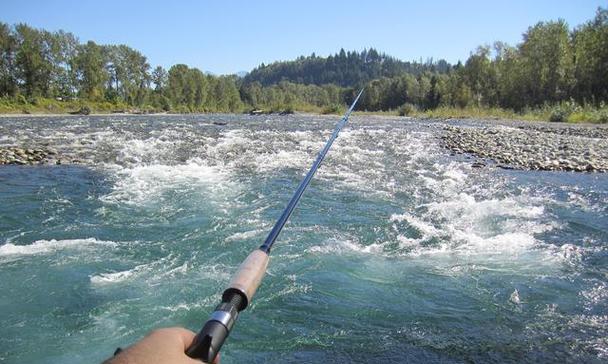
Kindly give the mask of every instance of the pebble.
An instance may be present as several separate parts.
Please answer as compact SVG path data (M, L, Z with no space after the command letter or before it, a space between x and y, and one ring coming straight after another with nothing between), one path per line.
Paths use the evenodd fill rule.
M442 144L449 149L450 154L470 157L471 167L478 169L485 168L493 162L500 168L511 169L584 172L608 172L608 127L604 125L578 125L558 123L546 123L488 120L454 120L443 121ZM101 150L107 153L107 146L97 140L97 136L82 137L77 143L67 142L60 137L53 139L45 138L35 139L36 133L15 140L13 145L0 145L0 164L29 165L54 164L93 164L101 160L115 161L116 154L102 155ZM0 126L0 135L12 133L12 129Z
M491 124L487 122L474 126L457 124L445 126L442 138L444 144L452 153L477 156L479 160L493 160L501 168L532 170L587 172L608 172L608 128L601 126L583 126L567 124L550 124L536 125L532 122L525 125L513 126L501 124ZM472 164L472 168L479 168L484 164L478 161Z
M43 164L47 164L47 157L50 153L44 149L40 149L13 147L0 147L0 164L28 165Z

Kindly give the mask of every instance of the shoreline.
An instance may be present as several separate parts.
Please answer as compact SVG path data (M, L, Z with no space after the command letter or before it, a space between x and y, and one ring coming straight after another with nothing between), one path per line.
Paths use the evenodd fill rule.
M147 114L139 113L91 113L86 115L84 114L57 113L33 113L29 114L25 113L17 113L13 114L9 113L0 113L0 118L4 118L17 117L21 118L26 117L76 117L99 116L121 116L144 115L152 115L156 116L163 115L190 115L188 114L173 114L164 112L166 113L145 113Z
M386 113L362 113L353 116L357 118L373 118L408 123L434 124L433 132L442 146L452 155L472 156L472 168L496 167L506 169L587 172L608 173L608 124L529 121L516 119L460 118L421 118L409 116L397 116ZM35 139L25 143L14 145L0 145L0 165L43 165L66 164L87 164L88 157L96 153L87 146L92 141L80 141L81 154L53 143L41 143ZM59 114L0 114L0 120L14 118L72 117L76 120L88 117L121 116L148 116L155 117L189 115L208 115L212 113L190 114L173 114L167 113L151 114L113 113L108 114L73 115ZM307 112L303 113L296 112L292 117L336 119L336 115L331 115ZM2 126L10 129L10 122L6 123Z
M465 117L441 117L419 116L401 116L389 111L385 112L354 111L352 117L371 117L385 119L399 119L404 121L413 120L436 122L450 122L467 121L489 125L509 125L514 123L525 125L540 125L544 124L556 127L587 127L604 129L608 129L608 123L582 122L553 122L546 120L532 120L520 118L480 117L473 116ZM67 117L79 118L86 117L121 116L177 116L216 115L266 116L271 115L278 116L282 114L278 113L268 113L257 115L252 115L248 113L203 112L195 113L173 113L169 112L153 113L91 113L87 115L64 113L36 113L28 114L20 113L14 114L0 113L0 119L13 118ZM291 114L281 116L298 115L309 117L334 117L343 115L341 114L329 114L306 111L297 111Z
M359 117L371 117L391 119L416 120L435 122L466 121L481 122L485 124L492 125L519 123L530 125L546 124L558 127L560 126L582 126L591 127L608 128L608 123L601 123L588 121L572 122L567 121L557 122L539 119L513 118L507 118L499 116L478 116L474 115L466 116L432 116L420 114L421 115L399 115L393 111L355 111L352 116ZM340 116L343 114L331 114L319 112L301 111L296 111L290 114L282 114L279 112L272 112L260 114L251 114L247 112L238 113L216 112L176 113L169 112L147 113L115 112L101 113L97 112L88 114L54 113L0 113L0 119L15 118L69 117L77 118L88 117L119 116L187 116L219 114L255 116L281 115L285 116L292 115L312 116L317 117L321 116L328 117Z

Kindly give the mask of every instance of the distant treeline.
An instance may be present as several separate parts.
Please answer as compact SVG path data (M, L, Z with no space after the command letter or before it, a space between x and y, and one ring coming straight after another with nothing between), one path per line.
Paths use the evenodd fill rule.
M53 32L35 29L22 23L12 27L0 22L0 97L23 99L28 102L35 102L37 98L53 98L67 100L78 98L90 101L104 101L133 107L171 110L179 112L208 111L231 112L243 109L235 76L217 76L206 75L198 69L179 64L173 66L167 71L161 67L151 69L146 57L136 50L124 45L99 45L92 41L81 44L73 34L62 31Z
M244 83L260 82L261 85L266 86L279 83L284 80L297 83L322 85L327 84L333 84L343 87L352 87L356 85L361 85L372 80L384 77L390 78L405 74L419 75L426 72L435 73L446 73L450 70L450 66L445 60L421 62L405 62L379 52L373 48L361 52L351 51L347 52L342 48L339 53L325 57L317 57L314 53L307 57L301 56L296 61L276 62L267 66L263 64L245 76Z
M357 109L373 111L403 109L432 110L439 107L472 107L505 108L517 111L554 105L587 105L601 108L608 99L608 10L599 8L594 19L571 30L563 20L537 23L526 31L520 44L512 46L497 41L493 46L480 46L465 62L452 65L445 61L405 62L383 54L372 48L357 52L342 51L328 57L319 57L314 54L291 61L261 65L242 78L235 76L213 76L182 64L174 65L168 71L161 67L151 68L146 57L136 50L124 45L99 45L92 41L81 44L73 34L62 31L52 32L36 29L24 24L10 26L0 22L0 97L25 102L35 102L37 98L98 101L142 109L188 112L207 111L231 112L254 108L273 110L290 109L338 109L351 101L354 93L364 85L366 92Z
M469 106L510 108L517 111L563 102L573 102L598 106L608 100L608 10L600 8L593 19L571 31L563 20L537 23L523 34L523 40L518 46L510 46L502 42L480 47L462 64L451 65L444 61L419 63L402 62L378 53L372 49L361 53L341 51L334 56L323 58L313 55L292 61L261 65L244 78L244 86L240 92L248 102L255 102L256 96L264 86L285 82L313 84L320 85L328 83L357 89L365 85L366 91L359 108L373 111L395 109L405 104L422 109L433 109L439 106L465 107ZM342 90L352 96L353 90Z

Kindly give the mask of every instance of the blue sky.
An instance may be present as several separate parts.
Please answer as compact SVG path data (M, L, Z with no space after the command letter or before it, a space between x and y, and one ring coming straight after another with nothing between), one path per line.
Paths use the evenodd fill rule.
M168 67L179 62L218 74L248 71L260 64L280 60L287 60L314 52L324 56L337 52L340 48L355 50L372 47L403 60L434 59L444 58L450 62L466 59L477 46L500 40L512 44L520 43L522 33L530 26L539 21L565 19L572 28L592 18L598 6L608 7L607 1L573 0L449 1L445 0L425 1L319 1L315 0L297 1L169 1L151 0L147 1L31 0L0 0L0 21L11 24L22 22L49 30L63 29L74 33L82 42L92 40L102 44L126 44L140 51L148 57L150 64Z

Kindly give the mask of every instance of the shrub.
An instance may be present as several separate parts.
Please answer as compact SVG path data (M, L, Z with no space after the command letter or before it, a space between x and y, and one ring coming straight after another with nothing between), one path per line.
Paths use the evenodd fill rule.
M566 122L570 113L566 110L558 106L552 110L551 111L549 117L549 121L552 122Z
M287 105L280 113L280 114L285 115L290 114L294 114L295 110L294 106L290 104L291 105Z
M89 115L91 112L91 110L89 106L88 105L84 105L79 109L77 113L81 115Z
M416 105L409 103L405 103L398 108L398 115L401 116L407 116L411 115L417 111L418 110L416 106Z
M594 116L594 120L592 121L603 123L608 123L608 107L604 106L596 111Z
M162 110L166 111L167 112L171 111L171 106L169 98L163 95L162 95L160 99L160 103Z
M24 105L26 105L28 103L26 97L23 95L18 95L17 97L16 95L16 100L17 104Z
M578 104L572 100L570 101L565 101L560 103L553 106L544 106L549 109L549 121L554 122L564 122L568 121L570 115L577 113L580 113L584 111Z
M335 105L329 105L323 108L321 112L323 114L339 114L343 111L343 107L342 106L338 104L333 104Z
M172 111L173 113L182 114L187 114L191 113L191 110L185 105L177 105Z
M29 98L29 103L33 105L38 106L40 103L40 98L36 96L33 96Z

